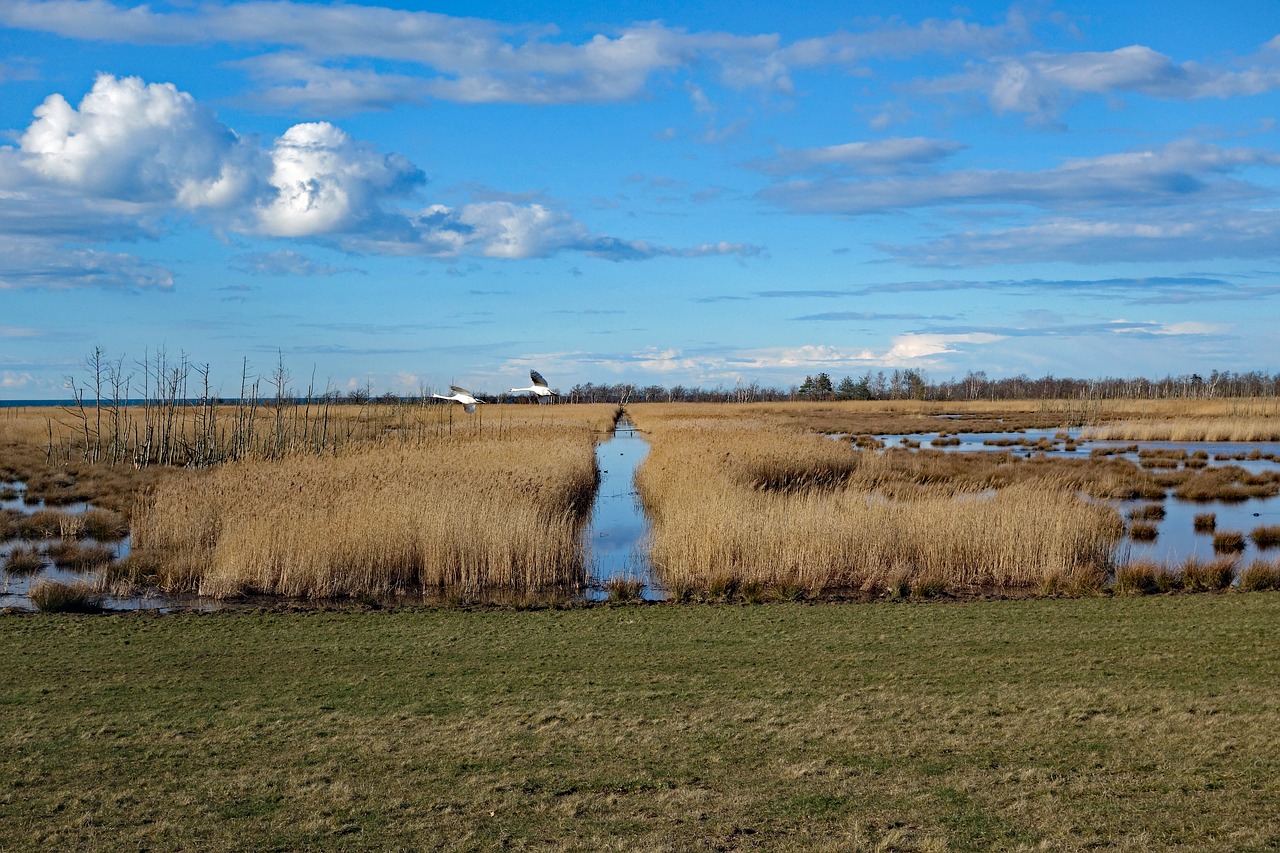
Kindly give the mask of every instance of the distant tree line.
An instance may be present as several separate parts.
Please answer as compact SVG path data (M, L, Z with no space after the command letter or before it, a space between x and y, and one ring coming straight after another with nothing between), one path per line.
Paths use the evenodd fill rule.
M923 371L914 369L895 369L891 371L868 371L857 377L847 375L835 382L827 372L806 375L801 383L784 388L763 386L755 382L727 387L674 386L588 383L576 385L561 398L567 402L771 402L805 400L917 400L940 401L1036 399L1207 399L1231 397L1280 397L1280 373L1217 371L1151 378L1141 377L1110 377L1087 379L1051 376L1033 378L1024 374L993 379L983 371L971 371L960 378L931 381Z

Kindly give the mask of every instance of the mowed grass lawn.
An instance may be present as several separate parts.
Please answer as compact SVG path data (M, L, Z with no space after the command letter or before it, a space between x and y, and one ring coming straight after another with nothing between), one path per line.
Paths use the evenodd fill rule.
M1280 593L872 605L647 606L531 611L417 611L0 617L0 849L574 849L1275 850L1280 844Z

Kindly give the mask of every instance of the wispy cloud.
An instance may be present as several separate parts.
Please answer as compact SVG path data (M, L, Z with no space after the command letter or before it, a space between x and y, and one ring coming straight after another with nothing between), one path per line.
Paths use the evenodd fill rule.
M919 176L858 180L789 181L760 191L759 198L795 212L858 215L946 205L979 204L1009 204L1051 209L1133 208L1188 203L1209 204L1271 195L1271 190L1227 176L1251 166L1280 164L1280 152L1270 149L1237 147L1229 148L1191 141L1181 141L1158 147L1096 157L1067 159L1060 167L1040 171L966 170Z
M1037 123L1051 123L1080 96L1089 94L1107 96L1135 94L1164 99L1186 101L1261 95L1280 88L1280 52L1274 49L1274 39L1253 55L1242 60L1234 68L1189 61L1180 63L1150 47L1135 44L1110 51L1093 51L1056 54L1037 52L976 65L963 73L920 85L921 91L948 94L960 91L981 91L996 113L1023 113Z
M0 22L12 28L47 32L74 39L171 46L222 43L260 52L241 62L262 85L256 97L265 104L328 112L388 108L399 103L437 99L473 103L563 104L625 101L641 96L655 79L708 66L723 85L788 93L795 87L790 75L800 68L835 67L854 69L873 59L939 54L995 55L1029 41L1029 23L1017 12L991 26L966 21L929 19L913 25L897 19L869 21L858 31L841 31L785 43L776 35L684 30L659 23L634 24L596 33L580 41L566 40L550 25L512 26L487 20L370 6L324 6L295 2L249 2L157 10L147 6L123 7L101 0L19 0L0 7ZM353 60L394 63L396 70L350 65Z
M1050 219L1019 227L974 231L961 231L916 244L879 244L880 249L898 260L920 266L955 267L1004 263L1016 258L1018 262L1064 261L1075 263L1166 261L1198 261L1229 258L1275 258L1280 241L1280 212L1273 210L1238 210L1209 208L1197 211L1147 215L1139 219L1085 219L1073 217Z
M169 291L175 286L172 271L129 254L104 252L86 249L70 249L50 241L19 239L0 234L0 290L38 289L59 290L87 287L115 289Z
M242 254L234 258L231 266L233 270L252 275L312 277L317 276L331 276L346 273L363 273L363 271L352 267L340 267L319 263L298 252L283 249L270 252L258 252Z
M885 313L858 311L837 311L798 316L791 319L799 321L871 321L934 320L947 320L955 318L945 315L928 315L908 313Z
M940 161L965 148L964 144L954 141L914 137L852 142L814 148L798 149L779 148L774 157L749 161L745 164L748 168L774 175L785 175L809 172L843 172L865 174L892 174L907 171Z

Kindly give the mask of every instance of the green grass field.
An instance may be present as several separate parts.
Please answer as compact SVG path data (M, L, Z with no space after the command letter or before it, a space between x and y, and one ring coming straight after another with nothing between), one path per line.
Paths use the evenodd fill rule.
M556 610L233 613L198 616L16 616L0 618L0 849L516 849L1277 850L1280 844L1280 593L879 605L649 606Z

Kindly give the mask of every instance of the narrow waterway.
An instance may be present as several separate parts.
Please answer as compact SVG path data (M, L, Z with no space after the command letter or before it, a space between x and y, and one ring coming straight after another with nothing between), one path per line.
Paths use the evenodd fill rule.
M619 420L611 437L597 445L596 454L601 479L585 536L589 563L590 585L586 596L597 600L607 597L606 584L615 579L637 580L644 584L643 597L650 599L662 599L662 591L654 581L648 557L648 520L640 502L635 483L635 473L649 452L648 442L626 417Z

